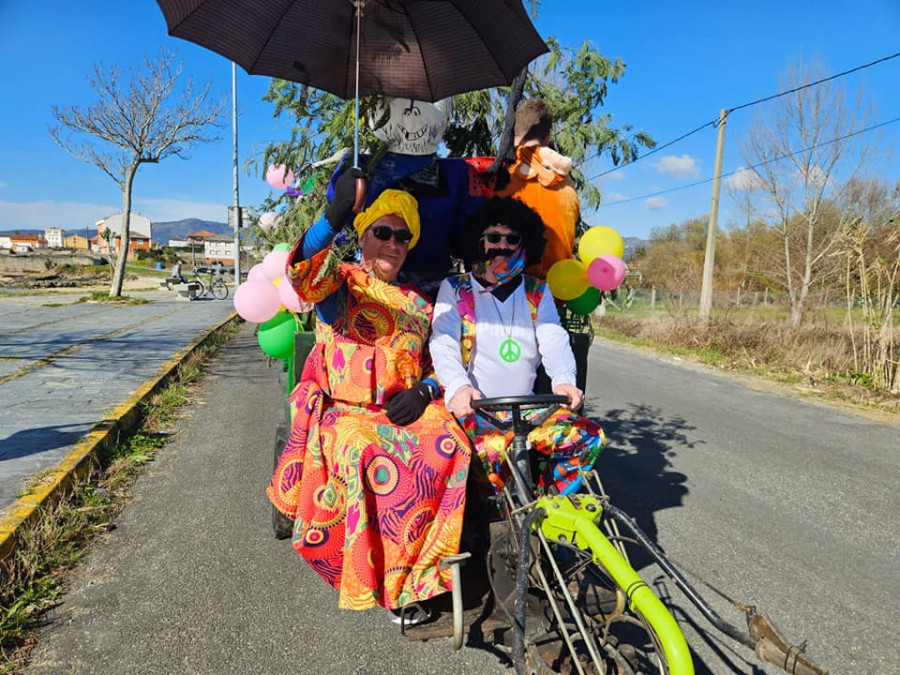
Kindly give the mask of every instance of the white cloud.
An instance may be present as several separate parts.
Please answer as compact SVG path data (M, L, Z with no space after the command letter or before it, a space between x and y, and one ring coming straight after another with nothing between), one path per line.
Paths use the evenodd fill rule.
M652 197L645 200L644 204L646 209L651 210L660 210L665 209L668 205L667 200L661 197Z
M653 165L659 172L681 178L693 178L699 176L700 171L698 161L686 154L679 156L663 156L657 163Z
M609 202L616 202L623 201L629 198L627 195L617 192L606 193L606 200Z
M597 181L599 183L610 181L620 182L626 180L625 171L620 169L604 175L600 177Z
M0 201L0 231L9 231L17 229L42 229L53 226L69 229L93 228L97 221L121 210L121 204L94 204L90 203L42 201L38 202L12 202ZM134 199L133 211L139 212L156 222L174 221L192 217L210 221L227 222L227 205L186 200L166 199Z
M54 226L69 229L93 228L97 221L121 209L121 206L71 202L54 202L48 201L19 203L0 201L0 230L31 229L41 229Z
M731 189L738 192L755 190L763 187L763 181L755 170L739 167L733 175L726 178L726 186Z

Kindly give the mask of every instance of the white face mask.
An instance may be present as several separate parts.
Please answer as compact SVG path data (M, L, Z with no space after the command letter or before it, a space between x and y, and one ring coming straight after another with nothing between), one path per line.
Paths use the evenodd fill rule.
M452 112L452 99L448 98L434 103L423 102L406 99L391 99L389 106L389 120L383 127L374 131L375 137L388 144L389 150L400 154L415 155L426 155L436 153ZM382 115L380 111L376 111L369 123L374 124Z

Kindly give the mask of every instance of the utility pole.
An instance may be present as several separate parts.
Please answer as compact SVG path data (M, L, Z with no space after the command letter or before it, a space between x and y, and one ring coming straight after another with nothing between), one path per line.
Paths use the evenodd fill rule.
M712 197L710 210L701 290L699 312L700 320L705 323L709 321L712 304L713 284L713 273L717 232L717 223L722 167L726 120L728 111L722 108L720 115L714 173Z
M242 216L239 197L238 156L237 98L236 87L236 64L232 61L232 117L233 139L233 191L234 223L234 245L235 249L234 278L235 290L239 286L241 281L240 260L240 232Z

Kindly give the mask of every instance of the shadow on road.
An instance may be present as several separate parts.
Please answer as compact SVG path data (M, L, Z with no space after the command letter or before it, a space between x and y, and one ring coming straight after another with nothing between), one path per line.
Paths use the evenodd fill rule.
M73 445L90 431L93 423L74 424L47 426L18 431L5 438L0 439L0 461L13 459Z
M684 474L673 470L670 459L681 449L688 449L703 441L691 440L687 434L695 428L679 417L664 417L658 408L631 403L628 407L603 411L595 409L587 410L587 414L601 422L607 437L608 445L595 467L613 504L626 512L636 520L639 526L652 540L657 541L658 532L655 520L655 512L680 505L688 491L685 485L687 478ZM636 550L631 562L637 571L651 563L649 556Z

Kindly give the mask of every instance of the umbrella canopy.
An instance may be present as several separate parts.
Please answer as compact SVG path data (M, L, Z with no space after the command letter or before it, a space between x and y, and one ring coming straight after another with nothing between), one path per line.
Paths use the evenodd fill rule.
M530 61L549 50L532 24L520 0L157 0L167 23L169 34L208 48L241 65L249 74L260 74L305 84L349 99L357 95L379 95L434 101L459 93L509 84ZM358 92L355 83L357 64L360 71ZM357 19L362 27L357 36Z

